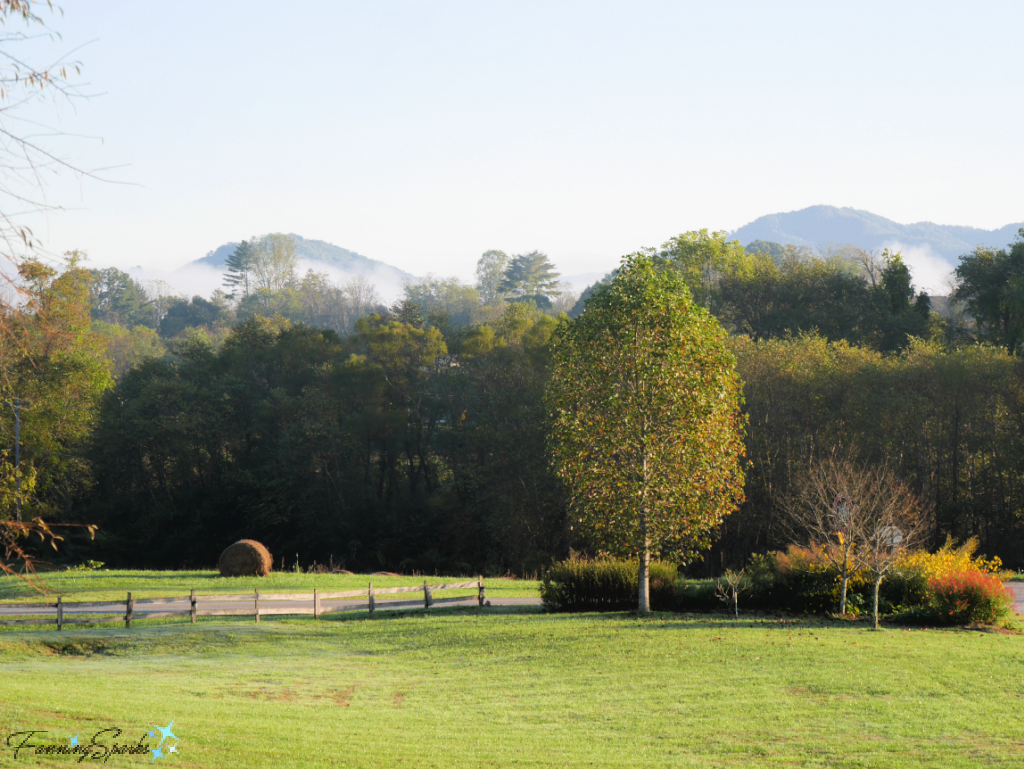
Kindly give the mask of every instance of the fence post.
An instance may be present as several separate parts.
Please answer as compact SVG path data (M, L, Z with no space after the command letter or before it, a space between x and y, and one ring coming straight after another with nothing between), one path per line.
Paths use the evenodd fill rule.
M58 631L61 631L63 627L63 601L62 596L59 596L57 603L57 627Z
M133 608L133 603L130 591L127 594L126 608L126 612L125 617L126 628L129 628L132 616Z
M317 588L314 588L313 595L313 600L314 618L315 620L319 618L319 599L318 592Z
M485 589L483 585L482 576L478 576L478 602L480 607L483 607L485 602Z
M255 592L255 619L256 623L260 623L259 600L259 592L257 588L254 592Z
M425 609L429 609L432 603L432 599L427 580L424 580L424 597Z
M191 589L190 594L190 613L191 623L196 625L197 615L197 603L194 589Z
M374 593L373 589L372 582L370 582L368 591L369 601L369 612L372 613L375 609L375 602Z

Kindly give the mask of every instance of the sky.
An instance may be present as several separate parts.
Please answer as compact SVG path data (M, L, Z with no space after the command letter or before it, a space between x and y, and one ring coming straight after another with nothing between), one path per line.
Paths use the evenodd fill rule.
M48 252L83 249L95 265L172 270L226 243L266 232L291 232L327 241L410 272L471 278L481 252L544 250L565 274L605 272L623 255L691 229L733 230L763 215L818 204L853 206L905 223L921 221L992 228L1023 219L1024 117L1019 31L1024 25L1024 3L573 2L264 2L253 0L159 3L113 0L63 0L63 16L49 19L62 38L24 44L36 63L68 53L82 63L83 101L29 104L25 114L65 134L44 138L56 152L81 168L101 169L105 182L63 173L46 180L46 200L66 210L26 219Z

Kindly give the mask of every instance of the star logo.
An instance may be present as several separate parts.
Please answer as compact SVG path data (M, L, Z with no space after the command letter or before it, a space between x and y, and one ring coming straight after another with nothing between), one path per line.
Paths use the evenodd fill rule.
M159 747L158 749L150 749L153 754L153 761L154 763L157 758L164 757Z
M79 735L75 735L74 737L69 738L69 745L71 746L75 746L79 745L79 738L78 740Z
M175 753L177 752L176 747L176 745L171 745L169 748L169 753Z
M177 740L178 738L173 734L172 729L174 721L172 721L168 726L162 727L155 725L157 730L161 735L160 740L158 744L158 748L162 745L165 740L169 738Z

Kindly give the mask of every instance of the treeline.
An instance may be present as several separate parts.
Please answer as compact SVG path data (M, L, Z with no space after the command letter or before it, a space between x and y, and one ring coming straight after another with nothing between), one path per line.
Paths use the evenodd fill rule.
M981 344L953 346L915 339L897 356L812 336L758 340L735 335L730 341L744 385L749 424L747 440L748 467L745 503L738 513L727 519L713 559L714 565L742 563L748 555L786 544L777 497L790 489L794 474L813 458L841 446L874 463L888 462L934 505L936 521L935 542L940 545L947 533L962 541L976 535L984 551L1020 568L1024 559L1024 363L1004 348Z
M650 253L671 269L681 273L695 299L714 314L729 332L760 339L814 332L832 341L842 340L888 353L905 347L911 337L962 339L964 320L950 311L948 302L943 301L945 319L934 312L930 296L915 290L909 269L898 253L866 251L849 246L824 248L816 252L810 248L756 241L745 248L735 241L728 241L724 232L710 233L705 230L677 236ZM585 291L573 314L582 312L587 295Z
M547 468L544 393L548 375L547 342L565 310L579 314L544 255L489 252L481 258L474 286L435 278L408 285L400 299L387 307L371 294L325 281L292 311L274 303L315 283L285 269L280 284L237 286L208 300L168 298L110 273L89 272L75 256L63 273L23 264L32 298L3 304L2 396L33 399L23 419L25 513L101 525L91 557L130 566L209 566L226 543L246 535L262 540L287 564L333 558L350 568L529 573L574 549L586 549L567 521L564 494ZM683 234L655 252L665 269L679 270L694 296L730 330L748 412L746 503L724 523L712 552L695 569L714 571L784 543L775 503L800 467L835 446L849 447L871 461L890 462L937 506L935 538L979 536L983 551L1024 567L1022 378L1017 283L1024 278L1024 240L1003 251L978 250L962 257L952 296L933 300L916 290L899 255L842 249L817 253L762 242L745 249L716 232ZM10 450L0 460L4 512L10 515L15 475ZM115 332L154 342L117 357ZM13 446L13 421L7 408L0 426L6 446ZM347 314L330 310L332 294Z
M130 373L103 401L93 456L99 485L88 519L101 525L109 557L125 563L174 565L212 562L223 543L242 536L258 537L288 559L342 560L350 568L530 572L576 545L565 517L564 498L545 461L546 423L541 400L547 373L546 343L557 321L525 308L513 308L495 324L476 327L450 352L440 333L371 316L346 340L327 332L254 317L237 328L217 354L201 343L180 351L177 363L153 361ZM811 458L836 446L849 447L871 461L889 461L936 505L937 538L978 536L985 551L1017 564L1024 546L1020 513L1024 495L1024 391L1020 359L994 346L915 342L901 355L889 355L816 336L763 340L735 336L730 343L743 379L748 417L746 502L724 525L713 553L702 568L715 569L785 543L776 500Z
M99 524L105 556L119 563L153 566L209 565L228 542L243 537L257 537L287 562L333 559L351 569L523 572L537 569L568 547L561 493L546 469L542 405L547 359L546 344L557 322L523 305L510 307L497 322L472 329L453 356L437 328L422 329L374 314L359 321L351 336L257 316L238 324L217 353L199 339L180 344L174 361L148 361L125 376L103 399L92 451L98 487L84 515Z

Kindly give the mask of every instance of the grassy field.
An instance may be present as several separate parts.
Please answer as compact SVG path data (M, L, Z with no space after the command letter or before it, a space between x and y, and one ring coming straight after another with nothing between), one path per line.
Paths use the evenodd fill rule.
M430 584L467 581L476 577L391 577L380 575L298 574L287 572L273 572L266 577L248 577L224 578L215 571L138 571L97 570L93 571L68 571L43 573L41 577L54 600L59 594L72 601L95 601L124 600L129 590L135 599L180 596L187 596L192 588L199 594L245 594L259 588L261 593L287 593L321 591L345 591L366 589L370 581L378 588L422 585L425 578ZM489 597L525 597L538 595L538 582L487 577L484 582ZM39 602L41 595L23 581L13 577L0 577L0 602ZM476 594L471 590L446 592L445 596Z
M263 623L214 621L125 629L7 633L0 636L0 741L16 730L36 729L83 740L111 725L124 729L123 743L172 720L178 751L161 764L189 767L741 767L779 766L848 767L1019 767L1024 749L1024 636L965 630L871 630L854 623L659 615L641 620L628 615L547 615L535 610L450 609L321 620L270 620ZM0 766L68 765L70 758L13 757L13 751L0 742ZM150 756L111 757L107 766L136 766L153 761Z

